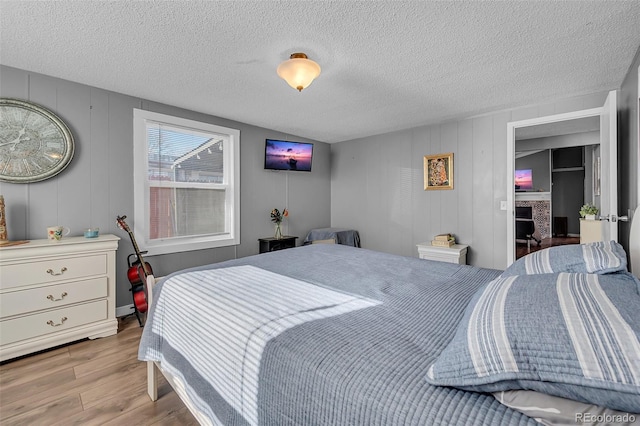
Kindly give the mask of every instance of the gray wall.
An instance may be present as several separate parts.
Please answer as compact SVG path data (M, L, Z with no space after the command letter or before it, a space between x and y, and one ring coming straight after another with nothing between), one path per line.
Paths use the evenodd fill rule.
M585 198L586 176L584 168L585 164L584 158L584 153L585 147L573 147L569 148L561 148L553 150L552 155L552 178L553 182L552 201L552 213L554 217L567 217L567 229L569 234L575 236L580 236L580 229L579 212L582 206L586 203ZM580 170L567 170L568 168L572 169L577 168L583 168ZM593 192L590 186L588 191Z
M620 206L619 213L624 215L630 213L640 202L640 190L639 185L640 165L638 164L640 145L638 134L639 113L638 108L638 68L640 64L640 47L621 86L621 91L618 104L620 121L618 126L620 143L619 148L619 181L620 191L619 202ZM620 241L627 247L630 223L620 222L619 228Z
M538 191L551 192L550 171L550 150L545 150L515 159L515 169L531 169L532 173L533 189L530 191L540 192Z
M133 251L127 234L115 226L116 215L128 214L127 224L133 225L133 107L239 129L241 142L241 242L240 246L188 252L147 258L156 275L164 275L179 269L258 253L258 238L273 236L274 228L268 213L274 208L289 207L290 215L284 222L284 233L300 237L299 244L310 229L330 226L330 145L299 138L274 131L103 90L9 67L0 66L0 96L29 100L49 108L67 123L75 137L76 151L72 163L59 175L46 181L30 184L0 183L0 194L4 195L9 238L13 240L45 238L45 227L58 224L70 227L73 235L82 235L82 229L91 226L100 227L102 233L111 233L121 237L117 258L117 307L132 304L126 272L126 256ZM312 173L264 171L264 145L266 137L314 142Z
M506 213L500 209L500 200L507 200L506 175L507 165L506 150L508 122L603 106L607 93L603 92L490 114L338 143L331 146L332 160L331 185L331 226L359 229L363 247L408 256L417 256L416 244L431 240L434 235L445 232L454 233L460 243L469 244L468 263L483 267L502 269L506 268ZM423 156L454 151L454 190L423 191Z

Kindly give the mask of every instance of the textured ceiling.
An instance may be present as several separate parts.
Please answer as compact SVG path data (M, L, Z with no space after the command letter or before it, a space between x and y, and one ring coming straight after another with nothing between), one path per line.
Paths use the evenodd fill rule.
M565 97L619 88L640 44L640 1L554 2L456 2L242 1L94 2L72 1L0 1L0 6L0 63L117 92L177 106L325 142L336 142ZM321 65L323 74L307 89L299 94L276 75L277 65L299 50Z

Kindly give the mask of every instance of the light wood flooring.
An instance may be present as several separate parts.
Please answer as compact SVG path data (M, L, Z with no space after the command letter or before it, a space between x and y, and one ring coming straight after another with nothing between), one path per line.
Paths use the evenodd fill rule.
M116 335L100 339L82 341L0 364L0 422L3 426L26 425L119 425L127 424L148 425L198 425L196 421L166 381L161 377L158 402L152 402L146 393L146 364L137 360L137 349L142 330L134 315L119 320L119 331Z

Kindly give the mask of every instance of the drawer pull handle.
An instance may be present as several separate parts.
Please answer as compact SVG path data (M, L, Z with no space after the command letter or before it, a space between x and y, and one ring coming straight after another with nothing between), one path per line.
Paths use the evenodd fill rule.
M52 269L48 269L46 272L51 275L53 276L62 275L67 269L66 267L62 267L59 273L55 273Z
M47 321L47 324L53 327L57 327L62 325L68 318L66 317L62 317L60 323L56 324L51 320Z
M51 301L55 302L56 301L60 301L64 299L68 294L67 292L63 292L61 295L61 297L56 299L53 295L48 295L47 298L48 299Z

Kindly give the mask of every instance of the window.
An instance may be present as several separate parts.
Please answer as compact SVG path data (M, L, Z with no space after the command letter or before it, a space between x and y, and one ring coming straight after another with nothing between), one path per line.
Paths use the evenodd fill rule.
M239 130L184 119L142 110L134 109L134 201L135 215L134 232L138 243L152 255L217 247L239 244Z

